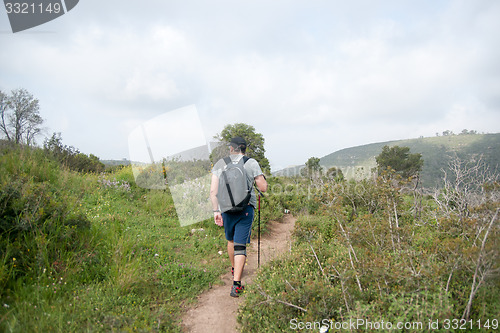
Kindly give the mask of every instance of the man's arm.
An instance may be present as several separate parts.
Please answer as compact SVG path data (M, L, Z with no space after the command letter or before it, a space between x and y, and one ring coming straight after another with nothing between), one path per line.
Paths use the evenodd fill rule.
M214 217L215 223L219 226L223 226L223 221L221 213L219 209L218 198L217 200L218 187L219 181L217 176L213 174L212 175L211 185L210 192L210 198L212 203L212 207L214 211Z
M254 178L255 180L256 185L260 192L266 192L268 187L268 184L263 174L260 175Z
M219 181L217 176L213 174L212 175L210 191L210 197L212 204L213 211L218 209L218 201L217 197L218 189L218 185Z

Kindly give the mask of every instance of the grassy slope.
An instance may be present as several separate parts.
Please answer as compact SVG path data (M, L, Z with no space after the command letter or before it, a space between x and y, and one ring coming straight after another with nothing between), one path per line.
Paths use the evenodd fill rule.
M179 331L178 322L184 306L210 285L217 282L228 265L227 257L217 253L226 249L222 230L208 220L185 228L179 226L172 200L168 192L147 190L136 187L129 167L105 175L81 174L62 169L39 152L0 152L0 204L0 214L4 222L7 217L15 227L3 229L0 247L0 281L2 285L0 293L0 331L8 332L137 331ZM87 226L74 230L67 219L77 213ZM65 239L70 236L73 245L69 248ZM30 216L25 211L34 211Z
M229 269L224 232L210 219L184 227L180 226L172 198L168 191L143 189L137 186L130 166L115 169L99 175L78 173L61 167L40 149L22 149L9 145L2 145L0 152L0 332L90 332L128 331L179 332L181 315L200 293L219 281L221 275ZM266 222L278 216L282 209L274 210L267 206L273 201L266 198L263 203L261 226L264 231Z

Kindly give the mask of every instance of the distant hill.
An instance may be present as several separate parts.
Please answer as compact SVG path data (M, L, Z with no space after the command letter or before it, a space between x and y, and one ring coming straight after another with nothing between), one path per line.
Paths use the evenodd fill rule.
M410 153L421 153L424 164L421 174L422 185L426 187L434 187L440 183L443 176L442 169L446 169L450 158L455 154L464 159L469 159L474 155L482 155L485 162L494 170L500 166L500 133L494 134L467 134L451 135L374 143L340 150L320 158L320 164L326 169L334 166L341 169L347 178L359 178L368 175L371 169L376 167L375 157L379 155L385 145L391 146L410 147ZM278 171L273 175L289 175L298 174L298 170L304 167L303 165Z
M130 165L131 163L130 161L126 159L121 159L123 160L100 160L102 163L109 167L113 166L126 165Z

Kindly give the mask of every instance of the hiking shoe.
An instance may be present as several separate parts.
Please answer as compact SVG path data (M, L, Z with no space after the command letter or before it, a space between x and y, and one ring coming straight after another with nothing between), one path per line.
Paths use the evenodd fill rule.
M230 296L235 297L239 297L242 293L243 295L244 290L244 286L241 286L233 285L230 294Z

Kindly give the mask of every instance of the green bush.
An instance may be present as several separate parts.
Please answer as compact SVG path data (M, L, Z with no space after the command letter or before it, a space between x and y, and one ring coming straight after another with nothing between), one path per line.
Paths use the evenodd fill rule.
M261 270L249 292L239 316L244 332L296 331L299 327L293 323L318 323L324 319L328 324L361 319L371 323L384 321L421 323L425 329L429 319L441 321L462 317L473 286L479 288L473 299L469 319L483 321L498 317L500 286L498 273L500 229L494 221L500 205L498 201L498 187L491 186L478 207L469 206L467 216L459 212L450 214L448 209L437 210L438 205L401 188L406 184L380 179L376 182L363 181L323 184L326 188L310 198L319 205L314 215L299 216L294 232L294 247L291 255L273 262ZM421 214L415 214L416 203L420 204ZM361 328L353 331L367 331Z
M22 278L33 278L47 270L63 271L66 267L66 260L69 253L76 253L88 248L91 243L91 223L84 213L78 209L77 200L65 186L67 179L73 177L65 171L60 170L57 165L45 157L41 150L20 147L15 149L3 152L0 157L0 230L1 237L0 244L0 256L3 260L0 281L0 285L4 292L13 287L16 280ZM91 264L100 267L106 267L101 262Z
M16 147L4 147L0 152L0 284L0 331L51 331L61 332L86 330L95 332L124 331L180 331L178 322L183 310L178 304L191 302L197 295L215 283L228 266L227 256L218 255L225 247L223 231L210 220L188 227L180 227L170 193L164 190L148 190L137 186L130 166L102 174L80 173L61 166L48 152L41 149L20 149Z
M65 167L75 171L86 173L99 173L105 171L105 165L101 162L100 162L98 157L92 154L87 155L80 152L77 148L63 144L60 134L53 133L52 137L44 142L44 149L47 155Z

